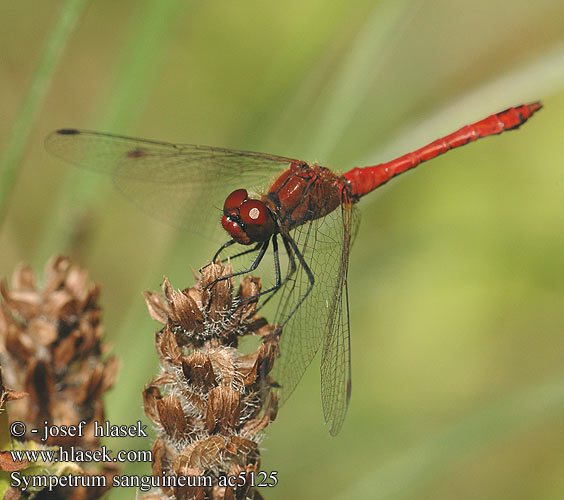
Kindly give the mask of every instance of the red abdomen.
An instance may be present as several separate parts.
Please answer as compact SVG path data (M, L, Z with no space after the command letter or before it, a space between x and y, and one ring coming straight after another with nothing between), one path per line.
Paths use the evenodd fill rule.
M475 123L466 126L442 138L438 139L419 149L388 162L374 166L353 169L342 175L347 181L352 195L357 199L375 189L392 178L448 151L485 137L510 130L514 130L527 121L534 113L542 108L540 101L528 104L509 108L504 111L489 116Z

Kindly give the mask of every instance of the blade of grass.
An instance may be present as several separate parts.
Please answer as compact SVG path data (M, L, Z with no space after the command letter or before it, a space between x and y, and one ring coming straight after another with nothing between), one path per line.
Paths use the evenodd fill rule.
M56 23L51 32L23 100L4 150L0 160L0 221L3 219L11 191L17 179L18 169L25 151L30 133L40 110L49 85L67 42L75 26L88 4L89 0L67 0L63 6Z
M444 131L445 133L480 115L479 109L483 115L520 103L546 99L550 95L559 91L564 84L564 45L560 44L541 57L537 57L507 73L484 84L472 91L458 97L453 101L445 103L443 107L424 119L415 123L411 122L406 128L392 133L396 140L389 142L384 149L380 148L353 161L358 164L373 164L376 158L386 159L394 157L407 150L411 150L419 144L425 144ZM500 103L499 96L503 96L504 101ZM474 115L468 115L469 110Z
M379 2L373 10L343 60L331 84L329 94L316 121L317 125L313 135L308 136L308 146L309 156L328 158L339 143L341 137L366 97L371 92L383 65L392 52L389 47L403 34L405 28L416 14L419 3L411 0L392 2Z
M102 130L117 130L125 134L143 111L142 103L158 73L158 63L170 37L175 32L171 28L180 8L186 8L186 3L178 0L151 0L138 10L131 31L128 42L121 50L119 72L116 76L112 94L104 106L104 111L93 127ZM132 350L131 339L147 326L144 304L140 293L143 276L138 276L128 286L129 294L121 300L120 305L124 308L120 323L108 325L107 330L111 332L115 347L123 364L120 370L121 384L106 397L109 419L120 423L129 422L133 416L141 418L139 390L147 380L147 373L152 373L156 360L151 342L144 342ZM40 245L36 253L36 261L41 262L57 248L69 248L71 244L69 227L78 224L79 213L69 213L69 207L78 207L91 213L102 207L106 196L107 181L101 176L78 170L69 167L69 174L45 225L45 231ZM137 470L146 473L147 464L130 464L128 469L132 474ZM153 255L154 261L159 261L163 256ZM166 251L167 244L163 242L162 251ZM140 409L136 414L131 408ZM120 447L123 443L113 443Z
M121 50L119 72L116 76L112 93L94 127L101 130L114 130L124 133L136 122L143 111L143 104L153 82L159 75L158 68L162 53L174 32L171 26L178 17L178 9L187 9L187 3L179 0L151 0L138 10L131 29L129 40ZM147 327L146 310L140 292L144 276L140 275L128 284L129 295L121 300L124 310L119 324L108 325L108 331L112 332L115 347L122 361L121 376L122 383L107 397L108 416L117 422L130 422L133 408L140 409L139 390L147 380L147 373L153 373L152 365L156 365L153 347L150 341L131 349L131 339ZM36 262L41 262L56 249L70 248L70 228L77 224L78 213L69 213L69 207L81 207L81 211L95 212L103 206L106 196L107 178L69 167L69 174L45 225L45 232L36 254ZM153 254L154 261L159 262L163 256ZM160 249L165 253L168 247L164 241ZM137 464L138 468L145 471L147 464Z
M138 104L143 102L152 83L158 74L156 70L161 53L173 31L170 27L179 8L186 5L178 0L161 1L154 0L142 3L136 14L129 41L123 48L120 58L119 71L115 78L114 88L111 96L103 107L104 111L96 122L95 128L103 130L118 130L123 133L137 120L144 108ZM103 205L105 180L102 176L93 175L86 172L69 169L69 174L57 198L57 203L52 208L44 225L45 230L35 254L34 263L38 265L54 252L63 253L68 252L71 244L71 235L77 224L77 214L69 211L69 207L80 206L82 212L86 210L90 212Z

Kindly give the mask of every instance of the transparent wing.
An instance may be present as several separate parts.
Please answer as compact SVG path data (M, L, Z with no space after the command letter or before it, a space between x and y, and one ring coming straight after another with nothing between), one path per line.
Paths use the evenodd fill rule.
M290 317L283 328L280 344L280 356L275 365L273 376L280 385L280 397L282 404L290 396L317 352L323 345L321 366L322 386L322 398L325 418L331 434L335 435L339 430L346 413L350 388L350 364L349 329L346 284L348 261L352 237L358 225L359 213L350 205L344 205L325 217L305 224L295 229L291 234L296 245L313 274L315 282L312 290L303 303L294 311L309 287L309 280L304 268L297 262L297 269L280 292L279 303L275 323L284 323Z
M77 166L99 172L111 174L118 189L128 198L150 215L171 225L188 229L214 237L221 231L220 221L224 199L233 190L242 187L251 192L259 193L270 184L274 176L284 170L295 160L266 154L194 145L181 145L71 129L64 129L52 133L46 140L45 146L49 152Z
M358 229L361 214L352 206L342 205L343 227L343 245L340 258L338 274L339 278L335 288L334 302L331 306L332 313L328 318L326 334L324 338L321 359L321 386L322 402L325 420L329 427L330 434L334 436L338 433L344 421L351 394L350 330L348 295L348 283L347 279L350 250Z

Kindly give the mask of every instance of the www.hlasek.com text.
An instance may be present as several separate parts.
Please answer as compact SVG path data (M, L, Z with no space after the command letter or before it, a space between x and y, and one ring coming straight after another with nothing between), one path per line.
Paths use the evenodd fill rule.
M84 463L91 462L114 462L118 463L135 462L152 462L152 452L149 450L120 450L113 456L113 451L103 446L96 450L82 449L73 446L67 447L59 446L58 449L32 449L10 450L11 458L14 463L43 462L47 463L64 462Z

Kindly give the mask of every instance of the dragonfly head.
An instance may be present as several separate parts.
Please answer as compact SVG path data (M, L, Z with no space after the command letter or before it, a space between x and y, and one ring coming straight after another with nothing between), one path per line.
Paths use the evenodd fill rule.
M248 192L244 189L239 189L232 192L226 199L224 205L222 221L222 226L234 240L241 244L246 245L266 241L275 231L275 224L274 219L269 209L262 201L248 198Z

